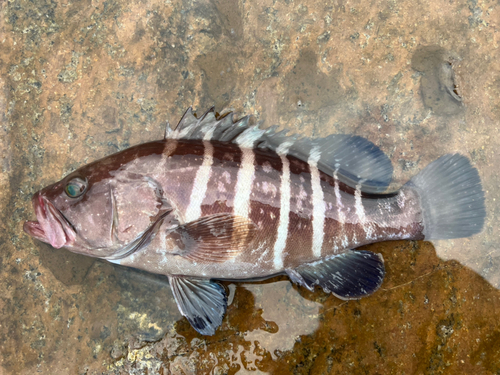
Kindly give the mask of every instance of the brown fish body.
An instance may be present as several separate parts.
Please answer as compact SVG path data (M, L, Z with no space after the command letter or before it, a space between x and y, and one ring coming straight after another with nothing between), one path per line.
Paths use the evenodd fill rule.
M168 195L169 204L175 208L175 215L181 224L218 214L229 214L249 220L255 225L255 233L252 240L241 253L222 262L195 260L178 255L183 251L174 247L170 232L161 227L148 245L129 256L114 262L160 274L235 279L259 278L272 275L370 243L392 239L422 239L421 210L418 196L410 187L386 198L364 198L359 188L351 188L306 162L291 156L281 156L272 150L242 148L235 144L218 142L165 140L154 145L163 152L151 148L151 155L144 154L121 166L119 172L112 172L116 175L143 175L156 181ZM321 188L314 192L313 184ZM137 212L138 207L128 212Z
M79 168L59 182L37 192L32 199L38 221L26 222L24 228L27 233L40 240L68 250L155 273L167 275L180 310L199 333L212 335L222 321L227 302L225 291L214 279L257 279L285 272L295 282L312 290L317 285L343 299L355 299L372 293L380 287L385 273L382 256L368 251L352 250L365 244L394 239L432 239L467 237L481 230L485 215L483 194L478 174L465 157L458 155L447 155L434 162L395 193L384 193L392 177L392 167L388 158L371 142L357 136L334 135L318 140L288 136L284 133L249 126L246 118L234 123L230 116L217 120L212 110L198 119L188 110L174 132L168 126L165 139L136 146Z

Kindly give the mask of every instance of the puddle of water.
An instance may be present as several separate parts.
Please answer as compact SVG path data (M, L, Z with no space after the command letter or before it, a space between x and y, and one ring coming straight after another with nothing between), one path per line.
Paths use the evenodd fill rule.
M262 317L265 322L266 329L259 329L252 331L246 332L244 336L247 341L258 345L271 354L272 359L276 360L278 351L282 352L292 350L296 341L302 335L308 335L314 332L318 327L318 315L321 304L305 299L294 289L289 281L279 281L272 284L259 285L249 284L240 285L253 293L255 297L255 307L262 310Z

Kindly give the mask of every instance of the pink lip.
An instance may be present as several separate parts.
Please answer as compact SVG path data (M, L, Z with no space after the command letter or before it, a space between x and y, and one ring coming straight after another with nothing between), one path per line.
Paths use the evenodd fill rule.
M31 236L39 240L50 244L55 248L59 248L73 244L77 234L70 224L57 208L47 199L37 192L33 197L32 201L36 216L38 221L26 221L23 227L24 231Z

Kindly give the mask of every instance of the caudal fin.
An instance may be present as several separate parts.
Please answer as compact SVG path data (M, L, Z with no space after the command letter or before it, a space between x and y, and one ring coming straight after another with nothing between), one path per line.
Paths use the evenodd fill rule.
M478 172L470 163L469 159L459 154L449 154L441 157L430 164L409 182L408 185L415 187L420 195L422 204L424 231L425 239L448 239L468 237L481 231L483 227L485 216L484 194Z

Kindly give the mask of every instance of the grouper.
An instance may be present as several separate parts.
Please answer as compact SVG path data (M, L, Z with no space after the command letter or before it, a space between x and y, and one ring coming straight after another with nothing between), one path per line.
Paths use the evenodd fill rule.
M232 114L220 117L211 109L198 118L189 108L175 129L167 125L164 139L134 146L79 168L59 181L35 193L32 200L37 221L26 221L23 228L29 235L54 247L167 276L179 310L199 333L211 336L221 324L227 307L227 292L219 280L257 280L284 273L295 283L312 291L316 285L344 300L357 299L371 294L380 288L385 274L382 255L357 248L370 243L391 240L426 240L468 237L482 231L485 216L484 195L478 173L465 155L451 154L442 156L397 190L389 191L393 170L390 160L375 144L360 136L344 134L331 135L320 139L312 139L250 124L248 116L235 121Z

